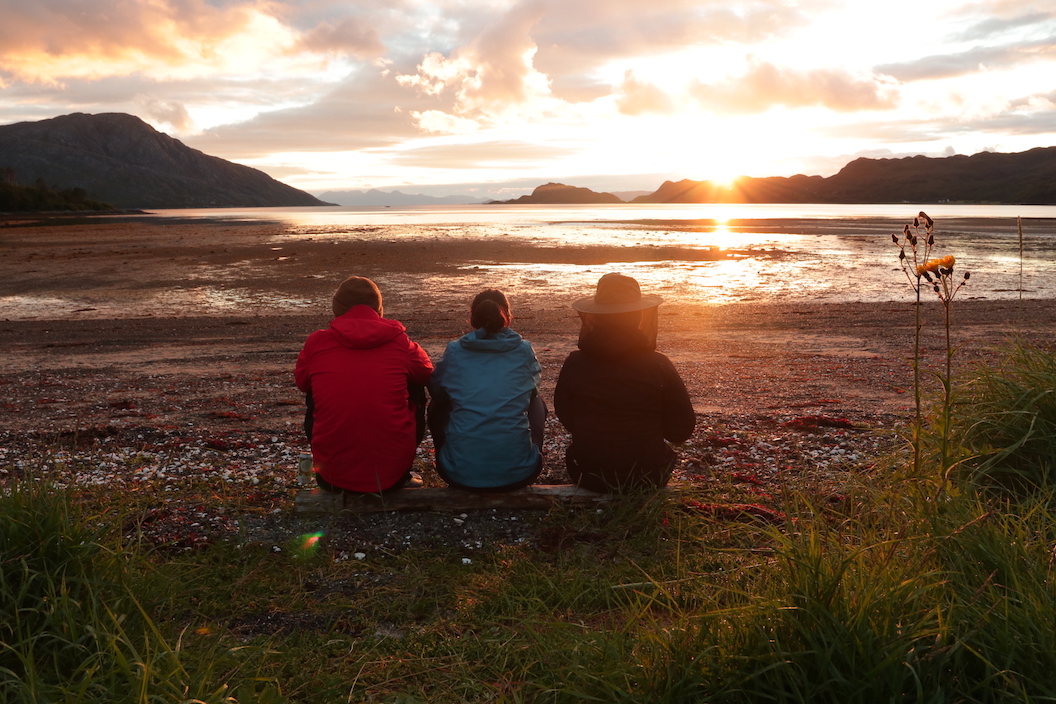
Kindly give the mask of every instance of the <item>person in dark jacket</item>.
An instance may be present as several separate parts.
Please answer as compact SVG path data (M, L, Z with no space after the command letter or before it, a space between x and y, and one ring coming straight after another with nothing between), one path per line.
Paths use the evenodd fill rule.
M578 300L572 304L582 320L577 352L573 351L562 365L553 401L558 418L572 436L565 463L572 481L583 488L603 492L623 492L663 487L669 479L677 457L668 443L682 443L690 437L695 425L695 414L686 387L668 357L656 351L657 307L663 300L656 296L642 296L637 280L614 272L601 277L594 296Z
M429 386L432 399L429 411L429 425L436 451L436 469L441 478L452 487L472 490L509 491L529 485L536 479L542 468L541 450L546 409L539 395L541 369L530 343L509 327L512 320L508 299L500 290L488 289L477 295L471 305L470 323L474 330L449 344L437 365Z
M311 444L317 483L325 490L378 493L421 482L410 473L417 447L424 436L425 387L434 368L427 354L418 344L410 341L401 322L383 318L382 295L372 280L354 276L345 280L333 295L332 308L334 316L328 329L312 332L298 357L294 374L297 387L307 395L308 409L304 427Z

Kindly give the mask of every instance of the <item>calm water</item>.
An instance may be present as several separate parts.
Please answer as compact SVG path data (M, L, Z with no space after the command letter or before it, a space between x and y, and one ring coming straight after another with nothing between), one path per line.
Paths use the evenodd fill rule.
M685 254L673 258L602 265L468 261L455 276L395 271L379 280L388 295L404 290L441 291L465 300L482 287L496 286L511 292L541 294L560 304L591 292L599 275L614 269L639 278L644 288L670 301L689 300L719 303L778 301L829 302L911 300L913 296L890 238L922 208L914 205L627 205L617 206L472 206L365 208L324 207L154 211L152 217L276 223L275 234L267 240L277 248L292 249L298 240L364 240L503 239L549 247L571 244L719 250L725 256L706 262ZM972 271L971 284L958 294L959 298L1007 299L1026 298L1056 299L1056 206L994 206L932 205L923 207L937 221L934 256L955 255L958 271ZM0 298L0 318L125 316L148 308L159 314L173 313L214 315L246 310L247 304L260 310L325 309L327 301L292 297L288 293L241 289L239 264L225 269L205 266L189 271L185 286L157 291L81 291L78 298L60 299L30 292ZM318 271L318 277L337 281L352 272ZM1022 258L1016 224L1017 216L1024 218Z
M720 303L773 300L870 301L910 299L911 293L890 237L923 208L913 205L760 205L625 205L619 206L471 206L379 208L321 208L159 211L158 216L222 218L281 222L289 226L287 239L312 238L506 238L550 246L568 243L625 246L676 246L749 252L718 261L647 261L588 267L578 265L469 262L461 282L394 276L389 286L465 286L468 291L483 283L515 290L543 290L565 298L591 289L599 274L616 269L638 278L646 288L673 300L689 298ZM936 222L936 256L954 254L960 271L972 271L971 284L958 295L967 298L1009 299L1024 298L1056 298L1056 206L939 205L923 206ZM1023 217L1023 252L1021 260L1016 217Z

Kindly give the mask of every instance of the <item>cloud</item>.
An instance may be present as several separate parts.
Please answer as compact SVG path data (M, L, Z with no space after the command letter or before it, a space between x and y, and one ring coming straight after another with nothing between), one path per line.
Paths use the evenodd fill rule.
M479 143L432 146L392 153L391 160L404 166L420 168L486 168L492 166L508 166L520 164L532 164L560 159L576 153L577 149L518 141L493 141Z
M334 22L323 22L302 36L292 48L290 52L311 52L349 55L362 59L378 58L385 54L386 49L376 29L365 24L361 19L354 17L346 17Z
M1004 133L1018 135L1056 135L1056 104L1049 103L1048 109L1043 109L1028 111L1009 111L997 116L970 121L957 126L960 131ZM1048 141L1048 146L1056 146L1056 136Z
M933 55L909 62L880 65L875 67L876 72L889 75L901 81L915 81L948 78L976 73L982 70L1004 69L1028 62L1056 60L1056 35L1046 39L994 47L977 47L964 52Z
M830 3L808 1L792 3L781 0L759 0L736 3L720 0L615 0L596 2L573 0L561 2L555 0L547 4L547 11L536 27L533 37L538 47L534 66L551 77L586 73L613 60L628 61L638 57L671 53L688 46L750 44L787 35L809 23L811 14Z
M461 37L463 43L446 53L430 52L418 65L415 73L400 75L401 84L432 95L449 94L455 95L454 114L482 122L534 103L536 114L546 109L539 103L559 99L553 91L555 85L564 99L589 101L613 90L590 77L590 73L613 59L629 61L638 56L669 54L689 46L756 41L787 33L806 23L809 9L825 3L804 2L797 5L780 0L756 0L733 7L724 0L656 0L647 4L637 0L520 0L479 26L456 14L450 21L476 33ZM624 83L619 105L629 114L669 111L672 107L657 90L633 79Z
M463 31L455 34L463 43L447 52L431 52L420 63L415 74L400 76L404 84L434 95L449 91L457 96L455 110L460 116L480 118L548 97L576 101L590 101L613 90L589 75L613 59L628 62L637 57L670 54L686 47L707 44L749 43L787 34L807 23L811 10L829 4L823 0L790 3L783 0L756 0L731 6L726 0L655 0L646 4L638 0L520 0L486 21L458 13L458 5L448 20ZM653 103L641 102L636 91L646 86L624 85L623 106L629 111L662 109L663 100L653 90Z
M245 54L254 47L283 46L290 42L289 33L270 15L250 1L217 7L203 0L114 0L110 2L84 2L73 0L27 3L20 0L0 0L0 60L11 75L20 80L39 82L59 81L72 77L95 77L127 73L131 71L152 71L162 75L185 73L203 65L227 64L248 58Z
M675 101L665 92L653 84L638 80L632 71L628 70L625 74L624 81L620 88L620 94L617 99L617 106L620 112L626 115L634 116L646 114L672 114L676 108Z
M381 8L350 16L347 5L326 7L327 2L300 3L295 0L121 0L51 0L45 1L0 0L0 63L4 84L16 81L58 85L76 79L96 79L138 73L160 80L185 79L203 76L251 75L260 72L305 74L318 71L334 58L347 57L363 61L380 58L387 52L378 29L372 23L379 14L384 18L393 8ZM328 11L328 16L311 20L311 12Z
M479 125L476 121L450 114L440 110L428 110L424 111L412 111L411 115L422 130L428 133L452 135L471 134L479 131Z
M459 117L484 122L517 110L519 106L550 95L547 78L533 67L532 60L537 48L530 35L531 28L543 17L543 2L523 2L484 28L469 44L454 51L447 57L437 51L428 54L417 67L416 74L401 74L396 78L401 85L414 88L428 95L450 94L454 97L453 114ZM440 123L434 119L433 126Z
M174 101L168 101L149 96L143 96L140 100L144 115L151 121L170 125L178 132L192 131L194 124L184 104Z
M989 17L974 24L965 30L950 37L956 41L979 41L1021 30L1033 33L1046 24L1056 20L1056 14L1052 13L1037 12L1035 7L1030 7L1028 11L1011 17Z
M434 109L438 103L428 96L416 96L401 88L392 76L382 69L368 67L357 71L342 83L306 105L264 112L247 121L207 129L200 135L188 138L187 142L204 151L232 159L260 158L275 152L337 152L390 146L402 140L422 136L411 113Z
M875 77L856 77L841 69L817 69L801 71L780 68L768 62L755 62L743 75L712 84L695 83L689 90L703 108L718 114L762 113L775 106L794 108L820 106L839 112L892 109L897 105L897 91L895 87Z

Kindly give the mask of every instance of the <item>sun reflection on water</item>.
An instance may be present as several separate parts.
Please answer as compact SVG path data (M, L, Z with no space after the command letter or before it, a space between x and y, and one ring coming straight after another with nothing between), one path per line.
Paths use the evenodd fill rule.
M897 226L891 220L861 216L861 206L846 206L847 217L834 215L784 220L746 217L742 206L715 206L708 208L609 209L567 208L502 210L480 208L442 211L419 209L412 217L394 212L357 218L357 213L314 210L301 221L279 223L267 236L268 253L218 264L200 260L179 270L179 280L126 282L119 288L103 280L95 287L47 289L35 293L11 288L0 299L0 319L133 317L137 316L271 314L327 310L331 291L301 283L301 279L337 280L349 273L341 256L364 242L394 243L408 252L442 242L453 255L447 262L418 260L372 272L396 312L403 300L427 298L427 305L460 310L480 288L503 287L513 298L534 296L533 305L563 306L593 290L599 276L616 270L640 279L642 288L671 302L729 303L760 300L821 302L907 300L908 293L890 253L890 233L901 226L907 208L900 205ZM990 216L937 222L942 226L943 249L964 257L973 274L971 296L1005 300L1018 296L1019 252L1015 237L1015 221ZM1056 208L1048 207L1048 217L1031 220L1023 259L1025 284L1035 298L1056 298ZM520 261L466 261L460 256L474 256L472 243L490 240L518 245ZM308 242L333 246L334 255L319 255L324 264L309 270L295 267L294 249L285 243Z

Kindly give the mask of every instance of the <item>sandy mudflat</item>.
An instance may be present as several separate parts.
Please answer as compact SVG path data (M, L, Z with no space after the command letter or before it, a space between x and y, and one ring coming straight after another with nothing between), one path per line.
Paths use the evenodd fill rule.
M221 453L235 477L267 469L260 506L269 510L288 510L295 453L306 448L300 429L302 399L292 383L293 363L307 333L328 323L326 300L342 274L368 275L382 283L388 317L398 318L434 358L465 329L466 307L479 282L469 272L464 283L458 272L470 261L565 261L614 271L625 252L596 247L546 248L449 240L430 242L350 240L275 244L279 225L129 224L0 228L0 294L21 316L0 315L0 469L20 473L44 456L43 444L69 441L81 448L102 443L175 455L188 451ZM821 470L854 470L854 462L819 461L819 453L852 452L872 430L889 430L911 413L913 316L911 304L808 303L708 305L683 302L661 306L660 347L680 368L700 415L697 434L686 448L679 478L695 482L748 474L763 487ZM990 355L990 349L1018 331L1051 344L1056 336L1056 308L1051 301L1000 302L968 299L955 301L954 342L958 369ZM515 307L515 328L533 343L543 366L544 397L549 401L563 359L575 346L579 323L567 302L545 291L509 291ZM925 365L937 369L943 357L940 307L930 302L925 311ZM546 481L565 482L561 457L566 438L557 420L550 420ZM857 430L805 434L786 424L809 415L849 420ZM407 270L448 282L445 287L386 289L384 282ZM209 296L225 290L238 292L217 305L188 296L189 282L200 281ZM136 487L142 477L122 477L120 466L102 479ZM420 455L428 462L428 442Z
M619 262L646 256L661 258L672 253L597 246L540 247L497 239L481 242L454 237L429 241L353 239L283 240L283 225L197 222L168 223L158 221L0 228L0 318L5 345L0 371L7 375L79 375L105 371L115 386L160 375L264 374L278 378L289 371L306 334L327 324L329 294L345 274L371 276L383 286L387 315L403 321L412 336L434 356L465 330L468 299L487 282L474 275L473 262L553 262L591 266L601 272L619 269ZM913 329L912 305L903 302L858 304L766 303L711 305L682 301L661 306L661 348L679 364L701 411L737 412L789 408L820 399L847 409L900 413L906 411ZM962 299L954 303L954 341L964 364L1015 331L1027 331L1049 340L1055 333L1056 306L1050 301L986 301ZM563 357L575 346L577 319L567 303L582 291L559 297L542 287L507 291L515 307L515 328L533 342L546 371L544 382L552 385ZM941 308L931 301L926 312L926 361L937 364L941 357ZM55 418L22 411L4 425L23 428L51 425ZM412 271L426 284L416 288L385 285ZM280 386L268 392L293 399L296 391ZM247 377L246 394L254 389Z

